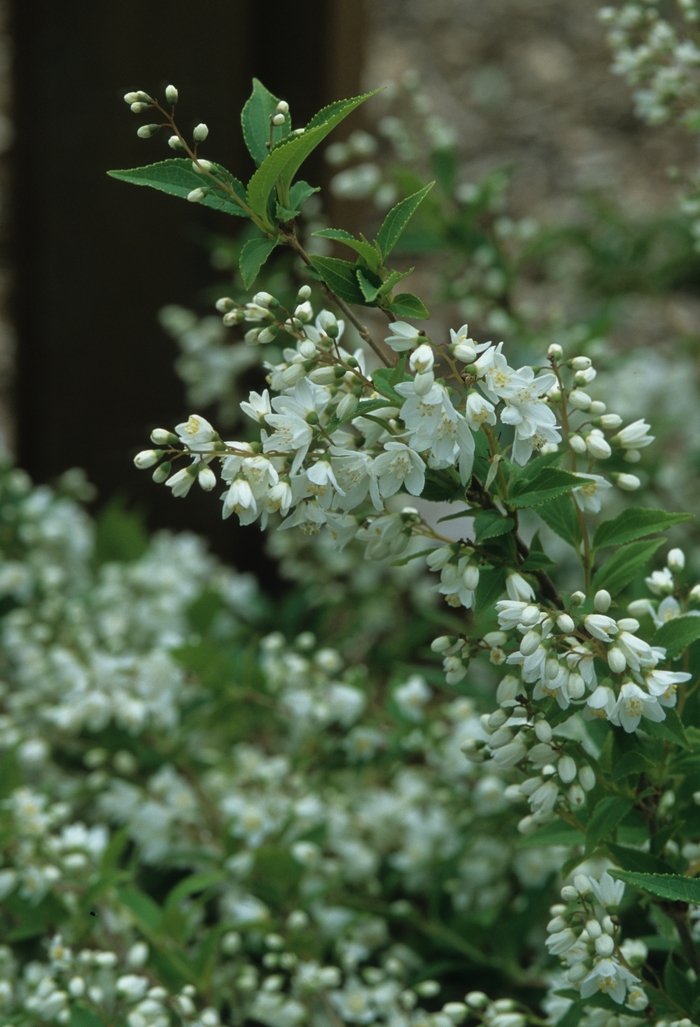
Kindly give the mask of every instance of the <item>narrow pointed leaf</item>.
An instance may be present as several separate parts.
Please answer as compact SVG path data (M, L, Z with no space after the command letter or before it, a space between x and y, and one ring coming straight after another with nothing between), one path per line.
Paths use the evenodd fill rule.
M676 524L693 518L691 513L674 513L661 510L640 508L629 508L613 519L602 523L596 531L593 540L593 548L598 549L607 546L625 544L647 536L661 532Z
M159 163L131 169L109 171L108 175L116 179L138 185L146 185L174 196L186 199L189 193L198 188L208 188L210 179L194 170L191 161L179 158L173 158ZM249 216L243 208L224 191L213 188L200 202L204 205L231 215L245 217ZM246 192L243 184L220 165L212 164L213 168L229 185L245 204Z
M249 207L271 228L268 212L268 201L273 190L279 186L280 200L286 207L285 194L290 188L292 180L303 162L323 140L331 130L358 106L374 94L376 91L331 105L332 110L328 115L317 122L313 118L302 134L288 136L275 147L262 162L248 184L247 195ZM315 118L320 118L322 111Z
M270 152L268 146L272 129L272 144L277 144L291 132L291 121L288 112L281 126L271 126L270 118L274 114L279 100L257 78L253 78L253 90L241 113L241 121L245 143L256 165L260 166Z
M586 828L586 853L592 852L598 843L611 836L619 824L633 807L632 802L619 796L609 796L600 800L593 811Z
M567 495L562 495L541 505L537 509L537 514L552 531L578 551L582 541L582 536L573 498Z
M680 901L695 904L700 903L700 879L671 874L654 874L614 869L610 869L610 875L628 884L655 896L673 901Z
M246 289L250 288L257 276L261 268L265 263L274 249L277 245L278 240L261 237L257 237L246 242L241 251L239 262L239 269Z
M341 242L359 254L365 261L371 271L376 272L379 268L381 261L381 256L374 245L364 240L355 239L352 234L344 230L328 228L312 233L317 237L325 238Z
M364 305L365 301L356 276L356 267L353 263L336 258L313 255L311 259L312 265L319 273L322 279L337 296L349 303Z
M567 493L581 484L581 479L568 471L548 466L540 467L533 478L518 478L514 484L511 495L508 501L510 505L519 508L538 507L550 500Z
M389 308L392 313L399 317L409 317L413 319L426 319L430 317L430 313L420 299L412 293L401 293L393 298Z
M663 646L667 652L667 657L674 659L681 655L687 647L700 638L700 616L690 615L683 615L666 622L656 633L652 641L653 646Z
M368 303L374 303L379 295L381 285L374 284L361 268L356 268L356 277L365 301Z
M427 185L412 195L401 201L387 213L376 240L382 255L384 262L394 248L406 226L413 215L432 188L435 183L431 182Z
M604 588L614 596L629 584L646 565L660 545L664 542L663 537L646 541L634 542L619 549L595 574L592 587L594 592Z

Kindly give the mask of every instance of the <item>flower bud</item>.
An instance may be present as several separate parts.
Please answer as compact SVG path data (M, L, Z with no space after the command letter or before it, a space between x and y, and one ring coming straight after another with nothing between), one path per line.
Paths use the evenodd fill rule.
M586 446L590 454L596 459L606 459L611 456L612 451L610 446L603 436L599 429L595 429L590 432L586 438Z
M607 652L607 658L610 669L615 673L622 673L625 671L627 664L626 658L623 652L618 647L612 646Z
M667 556L667 566L673 571L682 571L685 566L685 553L679 548L675 548L670 550Z
M175 106L178 101L178 92L177 88L173 85L167 85L165 92L165 96L167 101L171 106Z
M479 570L477 566L473 565L468 565L463 574L463 579L466 590L475 591L479 582Z
M547 355L550 360L555 360L560 361L563 355L563 350L560 344L552 343L548 348Z
M151 441L157 445L170 444L177 444L179 440L178 436L166 429L158 428L151 431Z
M184 148L182 143L177 135L173 135L169 137L168 142L169 147L174 150L179 151L183 150Z
M605 589L601 589L594 594L594 608L597 613L603 614L607 612L610 607L612 602L612 598L609 592Z
M203 466L198 473L198 481L201 488L206 491L211 491L216 485L217 481L216 476L212 469L208 466Z
M572 617L568 613L563 613L558 616L556 623L559 629L564 633L569 634L575 630L575 623Z
M591 367L591 361L589 357L583 356L577 356L568 361L569 366L576 371L581 371L586 370Z
M574 452L583 455L586 451L586 442L581 435L575 434L570 435L568 440L571 448Z
M193 170L200 174L202 173L211 171L212 166L211 162L205 159L201 158L196 158L198 159L192 162L192 166Z
M578 590L573 592L571 596L571 600L574 604L579 605L585 602L586 598L586 594Z
M148 104L140 102L136 102L132 104L130 108L133 113L138 114L148 109Z
M489 1000L486 994L480 991L471 991L465 995L464 1001L470 1008L479 1009L486 1007L489 1003Z
M272 116L271 121L274 126L280 126L284 124L286 119L284 114L279 113Z
M161 483L165 481L170 474L171 468L172 467L171 462L167 461L158 466L154 471L152 475L152 480L157 483Z
M138 92L133 91L125 94L123 98L126 103L130 105L138 101L140 96Z
M222 297L215 302L215 309L222 314L230 312L231 310L235 309L235 302L229 297Z
M550 743L552 736L552 729L549 723L544 720L538 720L534 727L535 734L539 741L543 743Z
M513 675L510 674L505 676L500 681L497 689L496 698L499 705L511 705L514 701L521 688L520 680Z
M595 786L596 780L594 772L590 765L585 765L579 768L578 773L579 781L584 791L591 791Z
M193 129L193 138L196 143L200 143L205 141L209 133L209 130L206 124L200 123Z
M201 188L196 188L188 193L186 199L190 202L196 203L201 202L204 198L206 194L205 190Z
M163 454L162 450L145 450L140 452L135 456L134 461L135 466L139 469L146 469L152 466L159 461Z
M634 475L626 473L620 473L611 475L618 487L627 491L633 491L638 489L641 485L640 479Z
M146 139L150 138L156 134L159 130L160 126L156 124L141 125L137 131L137 135L139 138Z
M632 463L636 463L640 462L641 458L641 454L639 450L633 449L627 449L623 455L623 459L627 462Z
M597 417L600 415L604 414L607 408L605 402L598 400L594 400L589 408L588 413L592 416Z
M281 99L276 106L276 112L286 114L289 112L289 103Z
M574 886L580 895L587 895L592 891L590 880L585 874L576 874L574 878Z
M455 640L454 637L448 636L440 636L433 640L430 647L433 652L440 653L446 652L453 645Z
M586 410L590 407L592 400L590 396L585 392L576 388L569 394L569 402L575 407L581 410Z
M577 773L576 763L571 756L565 755L558 760L557 769L560 779L566 784L573 782Z
M297 302L302 303L309 300L312 294L312 291L309 285L303 285L299 290L297 296Z
M605 414L595 420L596 425L602 428L615 430L622 425L623 421L622 417L617 414Z
M469 339L463 339L458 342L450 346L450 350L457 359L466 364L470 364L476 359L477 353L476 346L473 340Z
M420 373L416 374L413 381L414 391L416 395L421 396L427 395L430 391L434 383L434 376L432 371L427 371L424 373Z
M422 344L413 351L410 358L410 366L411 370L422 374L432 369L434 362L434 355L432 347L427 344Z
M614 940L609 934L601 934L595 941L595 948L598 955L605 957L611 955L614 950Z
M568 903L573 901L578 898L578 892L573 886L569 885L565 885L561 890L561 897L564 901Z

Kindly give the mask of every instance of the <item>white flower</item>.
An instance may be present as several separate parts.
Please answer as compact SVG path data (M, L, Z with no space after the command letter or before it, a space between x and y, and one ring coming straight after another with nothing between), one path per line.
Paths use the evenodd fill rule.
M604 872L598 882L591 878L590 881L591 887L601 905L607 909L618 907L623 897L625 889L625 882L614 879L609 873Z
M211 451L215 433L213 427L202 416L192 414L187 421L176 426L175 431L183 443L194 452L202 453Z
M262 394L253 391L249 395L248 401L241 401L240 406L241 410L254 420L263 423L265 420L266 416L272 412L270 401L269 391L265 389Z
M409 363L411 370L417 373L423 374L432 370L434 363L434 353L432 348L428 343L423 343L415 349L411 355Z
M510 600L524 602L528 603L534 601L535 595L534 591L530 585L520 574L514 572L508 574L506 578L506 590Z
M634 449L638 450L649 445L653 442L655 437L647 434L650 427L643 419L639 419L622 429L612 440L613 444L615 443L624 448Z
M655 669L645 675L645 680L649 693L656 698L662 706L675 706L677 685L690 680L691 675L684 672L675 672Z
M657 647L653 647L628 631L622 630L616 640L616 644L623 653L629 666L635 671L639 671L642 666L653 666L665 655L665 651Z
M422 493L425 482L425 464L419 455L404 444L392 441L385 444L384 452L374 459L372 467L373 477L370 483L370 489L375 505L380 506L375 498L377 494L383 498L393 495L404 485L407 491L416 497Z
M584 618L584 624L589 633L594 637L605 642L611 642L611 634L617 634L618 630L618 625L614 619L604 614L595 613L588 615Z
M391 324L392 334L384 339L389 346L397 352L402 352L413 348L422 337L419 329L403 321L397 321Z
M634 683L629 682L621 685L620 694L610 719L620 724L626 732L630 733L637 729L642 716L657 722L665 719L665 712L660 706L656 697L648 694Z
M496 425L496 420L495 407L475 390L468 394L466 405L466 417L468 422L473 429L478 430L483 424Z
M589 712L593 717L604 718L609 719L612 715L616 705L616 697L612 689L603 685L599 685L589 697L586 704Z
M224 497L223 516L225 520L235 512L239 517L241 524L248 524L255 520L258 512L257 504L249 482L242 476L234 479Z
M663 570L655 571L649 576L645 578L645 583L651 592L658 596L673 593L675 586L673 575L671 571L668 567L664 567Z
M587 479L587 484L572 489L572 494L575 501L581 510L593 513L599 513L601 506L601 492L612 487L610 483L600 476L581 472L577 472L577 477Z
M171 488L173 496L178 497L185 497L190 490L197 476L197 461L188 467L182 469L167 479L165 483L167 487Z
M639 980L615 959L601 959L581 983L581 999L591 998L598 990L609 996L616 1002L623 1003L628 987L639 984Z
M431 692L424 679L419 675L412 675L407 682L394 690L393 697L402 714L408 719L417 722L424 718L424 707L431 697Z

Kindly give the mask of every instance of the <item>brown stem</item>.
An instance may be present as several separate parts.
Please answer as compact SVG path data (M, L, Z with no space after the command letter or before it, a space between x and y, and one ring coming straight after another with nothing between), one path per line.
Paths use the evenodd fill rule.
M660 904L662 910L673 922L677 930L685 956L696 974L700 974L700 954L689 929L687 920L688 910L688 904L683 902L666 902Z
M347 318L354 326L363 340L368 344L377 355L385 366L395 366L397 359L395 355L390 355L373 338L369 330L356 316L348 304L334 293L326 283L322 283L325 292L339 307ZM282 234L282 241L291 247L309 267L313 266L310 258L299 242L295 234L291 232Z

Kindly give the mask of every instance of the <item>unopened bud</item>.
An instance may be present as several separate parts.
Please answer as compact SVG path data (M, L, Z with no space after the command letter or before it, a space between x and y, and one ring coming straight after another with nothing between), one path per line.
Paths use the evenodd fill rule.
M157 483L162 483L169 477L172 467L171 462L167 461L158 466L154 471L152 475L152 480Z
M186 198L189 202L198 203L204 199L206 195L206 191L201 188L196 188L188 193Z
M163 455L162 450L145 450L140 452L135 456L134 461L135 466L139 469L146 469L154 465Z
M594 787L596 782L595 773L590 765L585 765L579 768L578 773L578 779L584 791L591 791Z
M569 634L574 631L575 623L572 617L566 613L561 613L556 622L559 629L563 632Z
M641 454L639 450L633 449L629 449L624 452L623 459L627 462L632 463L636 463L640 462L641 458Z
M168 140L168 144L170 148L177 151L181 151L184 149L183 145L181 141L177 135L171 135Z
M597 613L604 614L609 610L612 602L612 598L609 592L605 589L601 589L594 594L594 608Z
M574 452L578 454L584 454L586 451L586 443L582 436L573 433L569 438L569 445Z
M599 427L607 429L617 429L622 425L623 419L617 414L604 414L593 422Z
M193 170L201 174L202 173L211 171L212 167L212 163L204 158L199 158L192 162L192 166Z
M358 398L352 393L347 393L340 401L336 409L336 413L339 419L344 420L353 415L359 404Z
M312 291L309 285L303 285L299 290L297 296L297 302L302 303L309 300L312 294Z
M172 106L176 105L178 101L178 92L177 88L173 85L167 85L165 92L165 96L168 103Z
M597 417L605 413L607 408L606 404L602 401L598 400L594 400L591 404L589 408L588 413L592 416Z
M576 388L569 394L569 402L578 409L587 410L591 405L592 401L590 396L585 392Z
M131 91L126 93L123 98L125 102L129 105L131 105L139 100L139 93L135 91Z
M208 125L201 123L193 129L193 138L196 143L200 143L205 141L209 133Z
M231 297L222 297L216 301L215 306L216 310L223 314L229 312L235 308L235 303Z
M146 139L150 138L156 134L159 130L160 126L156 124L141 125L137 131L137 135L139 138Z
M277 105L276 110L277 113L286 114L289 112L289 102L282 100L280 100Z
M591 367L591 359L585 356L577 356L568 361L569 366L576 371L584 371Z
M641 485L641 480L635 475L624 473L620 473L615 475L611 475L619 488L628 491L633 491L639 489Z
M177 435L167 430L168 429L156 428L151 433L151 441L157 445L172 444L176 444L180 441Z
M564 783L569 784L575 779L577 772L576 764L572 757L564 754L559 760L557 764L557 770L560 778Z
M217 482L216 475L209 466L203 466L198 473L198 482L202 489L206 491L210 491L215 487Z
M130 105L131 111L136 114L142 113L144 111L148 109L148 104L138 101Z
M667 566L673 571L682 571L685 566L685 554L680 548L675 548L670 550L667 556Z
M284 124L286 119L284 114L279 113L272 116L271 121L274 126L280 126Z
M563 350L560 344L553 343L548 347L547 354L548 358L552 360L560 360L563 355Z

